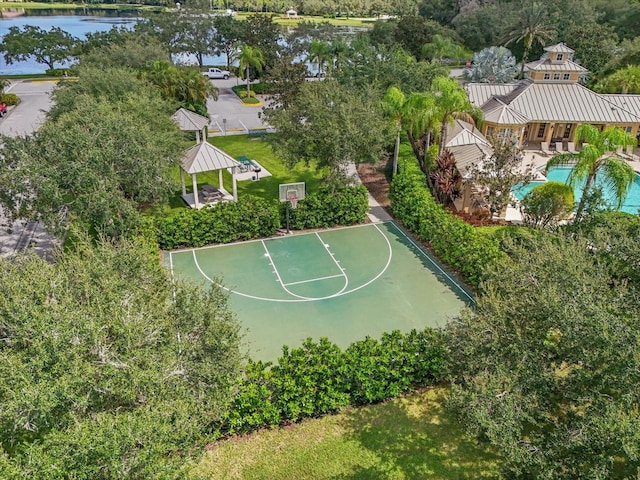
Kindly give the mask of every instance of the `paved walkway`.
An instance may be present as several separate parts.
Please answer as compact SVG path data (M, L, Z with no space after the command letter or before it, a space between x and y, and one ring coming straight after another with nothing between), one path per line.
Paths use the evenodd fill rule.
M368 202L369 208L367 215L371 221L371 222L376 223L388 221L394 220L379 203L375 199L368 191ZM361 180L357 173L356 164L352 163L347 166L347 174L353 178L356 184L361 184Z

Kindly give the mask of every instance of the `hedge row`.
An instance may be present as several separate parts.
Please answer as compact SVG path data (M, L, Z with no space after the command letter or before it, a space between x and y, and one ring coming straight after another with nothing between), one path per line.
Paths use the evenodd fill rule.
M223 430L226 434L240 434L266 427L271 427L334 412L349 405L364 405L382 401L418 387L431 385L443 377L446 351L443 334L437 330L428 329L419 332L415 330L405 334L397 331L383 335L380 341L368 337L352 344L344 351L324 337L318 344L308 338L302 347L290 350L285 346L277 365L260 362L249 362L245 377L227 415Z
M327 228L339 225L350 225L362 222L365 218L368 208L368 195L366 187L360 185L341 188L336 191L329 191L321 188L311 193L303 200L299 202L296 210L290 209L290 228L297 230L312 228ZM285 226L286 205L281 206L281 221Z
M280 225L278 206L275 202L270 202L254 196L246 195L239 198L238 202L224 202L209 208L195 209L182 209L176 214L170 217L157 218L155 222L158 244L161 249L173 249L183 247L198 247L210 244L230 242L270 236L274 234Z
M418 236L421 240L428 241L439 258L460 272L473 287L478 288L486 269L497 262L503 255L496 240L481 234L474 228L446 210L435 201L428 189L423 175L414 171L404 171L395 177L391 185L390 194L392 212L404 225L409 230Z

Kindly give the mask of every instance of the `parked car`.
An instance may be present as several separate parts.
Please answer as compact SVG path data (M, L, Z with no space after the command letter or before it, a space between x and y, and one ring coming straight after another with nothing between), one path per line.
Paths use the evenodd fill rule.
M213 67L201 73L206 76L210 79L228 79L231 75L229 71L222 70L218 68Z
M0 117L2 117L6 115L7 113L7 105L3 102L1 103L0 104Z

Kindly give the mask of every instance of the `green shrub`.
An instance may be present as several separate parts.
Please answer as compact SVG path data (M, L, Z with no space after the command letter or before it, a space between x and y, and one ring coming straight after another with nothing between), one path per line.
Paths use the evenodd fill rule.
M255 98L245 98L241 100L243 104L251 104L256 105L261 103L259 99Z
M274 234L279 225L278 205L274 202L269 202L258 197L247 195L242 197L236 202L225 202L200 209L184 209L170 217L156 219L155 227L160 248L165 249L172 249L182 247L197 247L210 244L230 242L270 236Z
M410 171L404 171L394 178L390 190L391 207L394 215L401 220L405 227L418 236L420 240L429 242L435 253L446 263L460 272L473 287L478 288L487 268L495 264L503 255L494 239L478 233L475 228L450 213L434 200L427 187L423 174Z
M248 96L251 98L255 98L256 94L254 91L250 91L248 95L246 90L243 89L238 92L238 96L242 99L247 99L247 96Z
M48 76L58 77L61 77L66 75L67 69L63 68L55 68L51 69L47 69L44 73Z
M270 83L265 83L261 82L259 83L252 83L250 89L255 94L261 95L262 94L269 94L273 92L274 85ZM246 93L246 81L244 84L240 84L232 87L232 89L236 94L240 96L240 92L245 91Z
M443 377L446 352L444 336L438 330L427 329L404 334L398 331L383 335L380 341L368 337L364 340L352 344L344 351L325 338L317 343L308 338L300 348L290 350L285 346L276 366L260 362L250 362L243 381L224 422L223 430L231 434L242 433L334 412L348 405L364 405L379 402L415 388L431 385Z
M15 94L11 93L3 93L5 94L0 94L0 102L4 103L9 106L16 105L17 105L21 102L20 101L19 97Z
M573 187L562 182L548 181L531 189L522 200L522 205L524 208L523 218L525 225L535 228L545 228L557 226L560 221L565 220L569 217L575 208L574 193Z
M327 228L339 225L350 225L363 222L368 210L368 197L366 187L360 185L345 187L332 192L324 188L320 188L306 196L304 200L299 201L296 209L290 209L290 228L298 230L313 228ZM282 204L280 209L281 221L284 226L286 220L286 205Z

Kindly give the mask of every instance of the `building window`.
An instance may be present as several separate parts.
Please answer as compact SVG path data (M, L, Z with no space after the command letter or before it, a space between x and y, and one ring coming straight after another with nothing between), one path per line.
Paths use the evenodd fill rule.
M504 140L512 137L513 133L511 128L501 128L500 131L500 138Z
M560 75L559 73L555 73L553 76L554 81L555 80L559 80L560 79Z
M633 127L631 126L627 126L626 125L625 130L627 134L631 134Z
M548 80L550 79L550 75L549 73L545 73L544 76L544 80Z
M572 124L567 124L566 123L565 128L563 135L563 139L567 139L571 137L570 136L572 128Z
M569 73L565 73L563 76L563 80L568 80L570 79L570 75Z
M558 53L557 56L557 60L559 61L563 60L563 55L562 53Z
M488 126L486 131L486 135L487 137L491 137L493 136L495 131L494 127L490 126Z
M537 138L544 138L546 127L547 123L543 123L539 125L539 126L537 134Z

